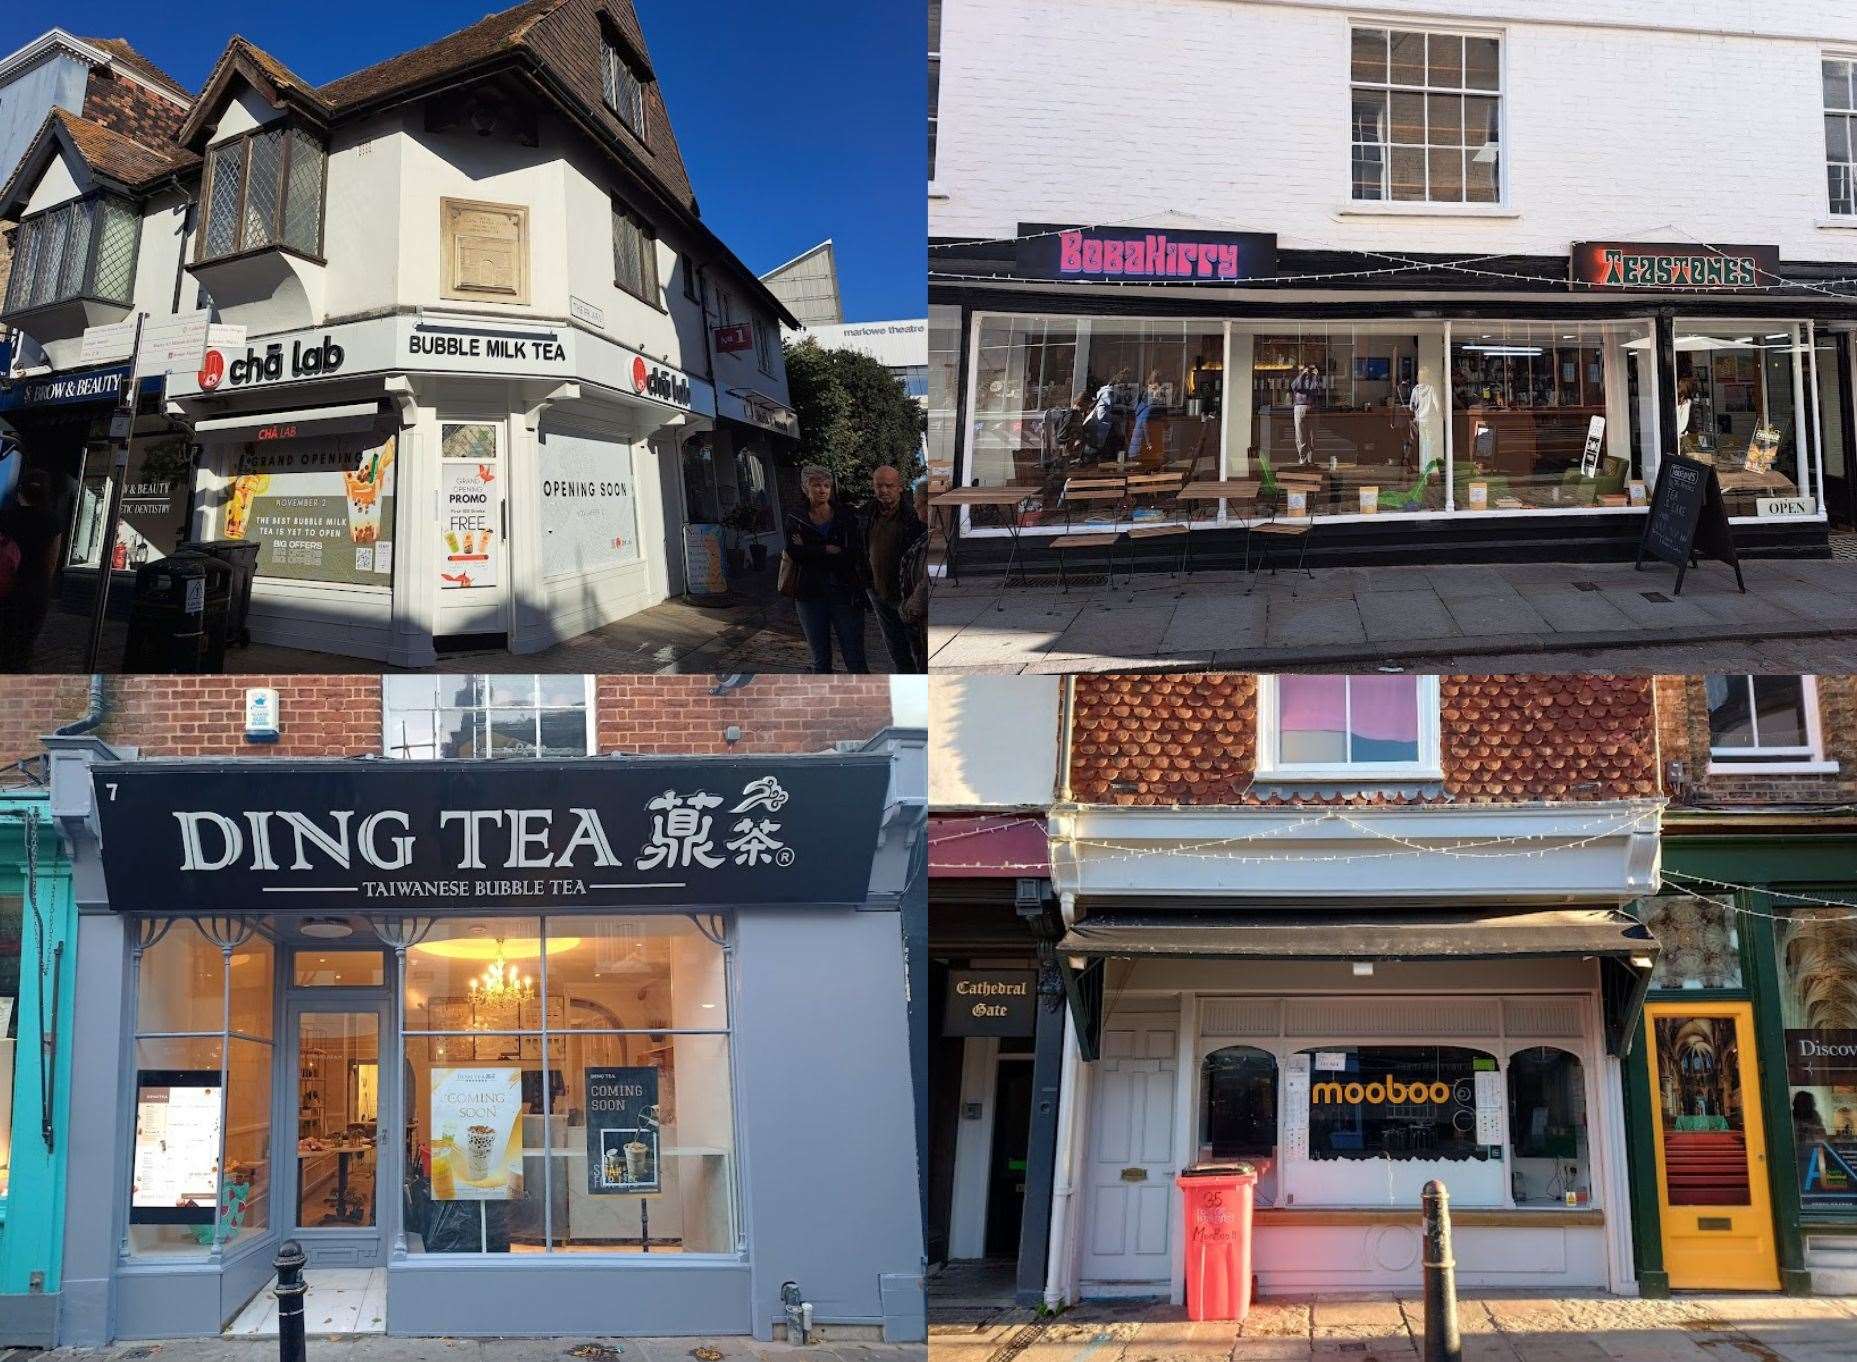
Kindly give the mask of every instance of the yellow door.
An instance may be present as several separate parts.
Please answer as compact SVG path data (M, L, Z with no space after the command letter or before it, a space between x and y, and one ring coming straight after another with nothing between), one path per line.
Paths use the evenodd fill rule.
M1757 1078L1751 1004L1659 1003L1647 1007L1648 1062L1656 1115L1655 1144L1665 1266L1672 1288L1770 1290L1780 1285Z

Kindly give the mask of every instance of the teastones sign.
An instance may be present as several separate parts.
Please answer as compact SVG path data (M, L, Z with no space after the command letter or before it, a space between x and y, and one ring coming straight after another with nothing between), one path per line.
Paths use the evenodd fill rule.
M1770 245L1735 245L1709 246L1675 243L1577 242L1571 247L1571 273L1574 284L1616 288L1701 289L1716 290L1753 288L1780 282L1778 248Z
M98 764L93 770L108 892L114 908L209 912L440 913L491 908L724 908L757 904L844 904L864 901L889 774L885 757L850 754L812 757L591 759L516 763L265 761L261 775L250 761L157 761Z

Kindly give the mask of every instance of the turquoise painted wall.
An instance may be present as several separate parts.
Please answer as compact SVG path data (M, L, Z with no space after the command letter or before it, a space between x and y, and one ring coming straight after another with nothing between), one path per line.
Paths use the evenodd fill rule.
M76 923L68 863L48 815L46 791L0 791L0 894L24 894L27 871L26 819L36 819L36 918L29 904L22 909L21 981L16 1010L11 1172L0 1230L0 1295L28 1293L34 1272L44 1274L39 1289L51 1293L60 1288L63 1217L66 1184L64 1151L68 1141L70 1074ZM53 1142L49 1151L42 1134L41 1003L40 949L44 962L44 1008L49 1019L52 997L58 1000L53 1032L57 1042L53 1072ZM54 988L53 961L63 986Z

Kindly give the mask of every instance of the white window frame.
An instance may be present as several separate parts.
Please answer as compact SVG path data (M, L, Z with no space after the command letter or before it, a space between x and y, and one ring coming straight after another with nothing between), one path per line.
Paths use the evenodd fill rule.
M586 727L586 756L598 756L597 674L584 674ZM394 711L388 701L388 689L383 678L379 691L379 730L381 737L381 757L390 760L452 760L452 758L401 758L394 755L391 744L392 738L389 725ZM472 757L454 759L475 762L486 762L498 760L541 760L547 758L506 758Z
M1843 165L1850 184L1851 207L1840 211L1830 199L1829 172L1826 184L1826 212L1832 223L1839 225L1857 225L1857 152L1842 161L1834 161L1827 155L1824 163L1828 170L1835 165ZM1833 108L1825 104L1823 94L1823 67L1825 63L1840 62L1851 68L1847 73L1847 79L1857 75L1857 52L1832 50L1820 52L1820 68L1819 91L1822 116L1843 115L1857 121L1857 98L1853 99L1849 107Z
M1441 778L1439 677L1432 674L1417 675L1418 735L1419 760L1412 762L1281 763L1278 758L1279 677L1264 673L1258 677L1256 774L1259 780L1336 780L1359 783Z
M1346 183L1343 212L1438 213L1506 213L1510 211L1507 99L1510 34L1504 29L1400 22L1396 19L1351 17L1347 22L1344 54L1348 108ZM1356 198L1353 180L1353 147L1358 144L1353 135L1353 100L1356 89L1377 90L1388 95L1388 120L1392 93L1471 95L1497 99L1497 166L1495 200L1469 200L1467 172L1463 180L1465 197L1458 200L1434 200L1429 197L1429 174L1425 197L1418 199L1393 199L1389 191L1376 199ZM1395 31L1456 38L1494 40L1498 45L1497 86L1495 91L1458 87L1394 85L1390 78L1390 34ZM1356 82L1352 73L1353 35L1359 29L1385 30L1389 36L1387 83ZM1392 142L1379 144L1390 154ZM1391 159L1382 165L1383 179Z
M1708 774L1830 774L1840 770L1839 762L1825 758L1820 708L1815 674L1800 674L1807 742L1802 746L1726 748L1716 746L1712 729ZM1751 674L1734 674L1745 679L1750 689L1750 719L1754 721L1758 738L1757 718L1752 709ZM1735 760L1736 754L1748 754L1749 760Z

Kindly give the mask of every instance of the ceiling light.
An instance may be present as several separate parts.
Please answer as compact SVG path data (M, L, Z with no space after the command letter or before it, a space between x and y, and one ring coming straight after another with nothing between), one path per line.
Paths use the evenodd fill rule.
M354 927L344 919L332 917L311 917L303 920L299 927L299 932L304 936L319 939L343 939L354 935Z
M505 938L500 941L481 937L420 942L411 948L414 952L451 959L490 962L501 956L504 960L538 958L543 954L540 938ZM546 944L547 954L551 956L573 950L582 943L578 937L550 937Z

